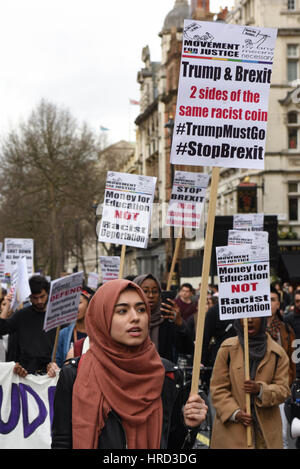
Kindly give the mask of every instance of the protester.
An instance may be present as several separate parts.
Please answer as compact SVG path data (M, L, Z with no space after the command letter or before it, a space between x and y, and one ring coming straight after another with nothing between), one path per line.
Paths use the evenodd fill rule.
M182 387L179 381L181 375L171 363L159 357L155 346L149 336L149 325L151 314L148 301L142 289L133 282L122 279L106 282L94 295L89 305L85 322L90 344L89 350L79 360L73 359L62 368L55 393L52 435L52 448L97 449L148 449L171 448L178 449L194 442L187 437L191 434L195 435L199 425L206 417L207 408L200 396L196 394L189 397L184 407Z
M271 287L270 297L271 303L271 311L272 315L267 318L267 326L266 331L269 333L273 340L283 347L289 359L289 385L291 386L296 377L296 367L292 357L294 349L292 345L295 338L294 330L288 324L283 322L282 316L280 312L280 295L277 289ZM289 444L288 441L289 426L284 409L284 402L279 407L281 412L283 432L283 445L284 449L288 449Z
M45 332L43 329L45 314L47 306L50 285L46 278L40 275L34 275L29 280L29 284L31 292L30 299L31 305L14 312L10 317L0 317L0 335L16 333L17 346L14 372L21 376L25 376L29 373L45 373L48 364L51 360L51 355L55 339L56 329Z
M76 322L71 324L67 327L63 328L59 333L55 362L48 365L47 370L49 376L54 377L58 369L61 368L68 355L69 352L75 342L84 338L87 336L85 326L85 316L88 306L90 300L95 292L91 288L84 286L81 293L78 308L78 314Z
M0 318L6 318L10 316L12 312L11 309L11 294L6 294L6 292L2 299L1 297L0 310ZM0 336L0 362L5 362L6 360L7 352L8 348L9 334L4 334L6 335ZM3 294L3 289L2 292Z
M151 312L150 327L149 332L151 340L155 345L160 356L176 363L177 359L176 342L176 319L180 320L180 310L173 301L172 303L172 307L167 310L168 314L167 316L162 316L165 310L162 308L161 297L161 286L159 280L151 274L148 274L139 276L134 279L134 282L141 287L148 300Z
M290 325L294 331L296 340L300 338L300 289L295 290L294 301L294 309L285 314L283 317L284 322ZM296 372L297 378L300 378L300 360L297 360L296 367Z
M178 295L175 300L176 304L179 306L182 318L186 320L191 316L197 312L197 302L193 301L192 298L194 294L194 290L191 284L187 283L185 283L181 285L179 290Z
M282 427L279 404L285 401L290 393L288 372L289 368L289 360L284 350L266 332L267 318L248 318L249 357L250 379L245 381L243 320L235 320L234 325L238 336L229 339L222 343L217 355L210 384L210 390L213 404L216 410L216 415L213 427L211 442L211 449L247 449L247 427L252 426L252 441L251 448L260 449L282 449ZM246 413L245 393L251 393L251 414Z

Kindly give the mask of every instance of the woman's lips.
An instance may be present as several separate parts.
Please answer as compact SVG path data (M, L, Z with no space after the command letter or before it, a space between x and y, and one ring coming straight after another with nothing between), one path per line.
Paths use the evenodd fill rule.
M127 331L129 334L130 335L135 337L140 335L142 331L141 328L137 327L133 328L132 328Z

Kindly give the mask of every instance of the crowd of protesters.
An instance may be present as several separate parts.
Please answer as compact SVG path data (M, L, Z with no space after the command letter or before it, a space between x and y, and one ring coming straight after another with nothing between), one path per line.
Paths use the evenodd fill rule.
M2 288L0 308L0 361L15 361L14 372L24 378L28 373L37 374L59 375L55 396L52 441L52 448L192 448L199 426L206 416L207 406L198 394L189 394L189 387L183 382L180 370L182 363L192 364L194 351L200 287L196 291L190 283L183 283L174 294L167 297L158 278L150 273L141 276L107 282L95 291L83 285L79 304L77 321L60 329L55 358L53 352L56 330L45 332L43 328L50 286L49 282L41 275L32 276L29 281L31 292L28 303L16 311L11 311L11 295ZM203 335L202 365L211 371L205 374L214 412L211 448L247 448L246 430L249 425L253 430L252 448L288 448L288 436L291 420L291 388L300 376L300 368L295 357L295 340L300 339L300 288L276 282L270 286L270 294L272 315L267 318L248 318L250 371L250 380L244 379L243 352L244 345L241 322L219 320L218 287L209 285ZM246 413L245 392L251 395L251 414Z

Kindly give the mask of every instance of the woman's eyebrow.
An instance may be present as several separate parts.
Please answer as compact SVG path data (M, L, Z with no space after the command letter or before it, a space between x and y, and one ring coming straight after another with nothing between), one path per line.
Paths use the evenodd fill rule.
M115 307L124 306L129 306L129 303L119 303L115 305ZM142 301L140 302L135 303L135 306L145 305L145 302Z

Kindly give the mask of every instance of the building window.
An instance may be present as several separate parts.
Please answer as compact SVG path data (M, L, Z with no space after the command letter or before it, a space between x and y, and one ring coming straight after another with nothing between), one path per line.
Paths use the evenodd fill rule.
M288 199L289 219L291 221L297 221L299 220L298 211L299 213L298 207L299 203L298 202L300 193L299 195L298 190L299 186L298 182L289 182L288 185Z
M292 82L298 79L298 64L299 58L298 45L296 44L291 44L287 45L287 78L288 82Z
M294 150L298 148L298 113L295 111L290 111L287 116L288 130L288 149Z
M295 10L296 7L295 2L296 4L295 0L288 0L287 5L288 10Z

